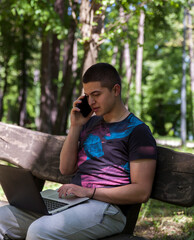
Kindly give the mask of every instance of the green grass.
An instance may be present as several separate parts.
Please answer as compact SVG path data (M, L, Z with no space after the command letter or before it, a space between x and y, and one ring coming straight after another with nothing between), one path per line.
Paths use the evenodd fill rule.
M176 147L178 148L172 148L173 150L181 152L185 152L194 154L194 148L180 147Z
M169 140L171 140L180 141L180 137L168 136L163 136L155 135L154 137L158 139ZM187 140L187 142L194 142L193 140Z
M160 144L157 144L157 146L165 147L171 149L175 151L181 152L194 154L194 148L190 148L183 146L178 147L164 146Z
M135 230L135 235L142 236L148 239L159 240L193 240L194 234L194 206L189 208L176 206L171 204L165 203L152 199L150 199L146 204L142 204L142 208L141 208L137 224Z
M154 138L157 140L164 140L166 141L166 145L163 147L166 147L172 149L176 151L183 152L191 153L194 154L194 141L188 141L185 143L190 144L190 147L182 146L174 147L170 146L167 142L168 141L176 143L179 142L177 143L181 143L181 142L180 138L170 137L165 137L159 136L158 138L158 136ZM157 145L162 146L164 145L157 144Z

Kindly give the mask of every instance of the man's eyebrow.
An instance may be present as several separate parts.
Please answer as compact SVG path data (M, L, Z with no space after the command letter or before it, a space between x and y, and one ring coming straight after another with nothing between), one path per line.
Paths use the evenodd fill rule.
M92 92L91 91L90 95L93 94L101 92L101 90L96 90ZM85 95L88 95L86 92Z

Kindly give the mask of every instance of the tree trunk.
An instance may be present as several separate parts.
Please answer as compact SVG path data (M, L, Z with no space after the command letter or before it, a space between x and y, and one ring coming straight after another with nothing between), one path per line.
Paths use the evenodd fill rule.
M68 39L66 43L65 49L66 53L64 54L66 63L66 66L64 70L63 79L63 86L61 90L60 99L58 107L58 112L54 130L54 134L61 134L64 130L66 128L65 124L66 120L66 115L68 115L68 104L71 104L71 99L72 91L74 83L72 80L72 75L73 55L73 49L75 37L76 24L74 20L72 18L69 30Z
M125 105L127 109L128 107L129 95L129 91L131 82L132 74L131 60L130 55L129 43L127 42L125 42L121 44L123 48L122 47L120 62L120 73L122 76L122 71L123 67L122 65L124 61L125 67L125 72L127 83L127 95L125 101ZM119 10L119 19L122 26L122 31L126 33L128 33L128 28L126 24L129 20L130 16L129 13L127 16L124 11L124 8L121 6Z
M181 93L181 139L182 145L186 145L186 137L187 133L186 124L186 60L185 62L186 54L186 15L187 11L185 7L184 11L183 28L184 26L183 33L183 47L182 64L182 69L183 77L182 75Z
M129 43L127 43L129 42L125 43L124 48L124 60L126 68L126 75L128 88L127 91L127 95L125 103L125 105L128 109L129 94L130 95L129 93L130 89L132 74L132 72L131 59L130 54Z
M6 56L4 59L5 73L5 75L3 79L4 81L3 91L0 90L0 121L2 120L4 112L4 97L6 93L8 84L8 71L9 67L8 64L8 60Z
M190 10L187 15L188 17L188 33L189 47L190 65L190 72L191 90L191 122L192 122L191 126L191 130L193 134L194 134L194 44L192 34L192 16L190 12L192 10ZM194 135L193 136L194 139Z
M111 63L114 67L116 64L117 57L118 51L118 46L114 46L113 51L112 59Z
M142 11L141 9L139 22L138 29L139 34L137 42L136 62L136 87L135 106L135 114L139 117L141 117L141 112L142 104L141 99L142 101L141 94L142 76L143 55L144 34L144 30L145 14L143 10Z
M124 50L122 46L121 45L119 60L119 65L118 72L120 76L122 76L123 68L123 62Z
M139 35L137 42L137 47L136 64L136 94L140 95L141 93L141 89L142 73L143 57L143 53L144 35L144 30L145 14L143 10L141 10L140 16L138 29Z
M27 69L26 64L27 57L26 50L27 52L26 45L26 35L25 26L24 26L22 30L22 34L21 51L21 79L20 77L21 82L19 85L19 100L18 98L19 104L19 112L18 121L18 125L23 126L25 125L26 115L26 108L27 90L27 72L26 74ZM24 24L25 25L25 21Z
M91 65L95 64L98 56L98 48L100 44L99 40L100 38L100 34L103 33L104 29L104 20L105 16L104 12L101 14L96 14L96 12L101 6L101 4L96 1L83 0L81 1L80 12L80 16L81 30L82 38L84 42L83 44L84 52L84 56L82 64L81 73L81 78L84 73ZM81 93L82 88L82 84L80 81L80 87L79 92ZM93 24L95 21L96 25Z
M76 98L76 93L75 95L76 89L76 85L77 69L77 58L78 60L77 51L77 41L75 38L74 42L73 51L72 68L72 74L73 78L70 91L69 93L69 97L67 103L67 113L65 117L64 128L63 130L66 135L67 133L66 134L67 129L68 119L69 113L72 107L72 101L74 101ZM74 98L75 96L75 99Z
M57 84L59 72L60 58L60 49L61 41L57 38L57 34L53 34L52 39L51 59L51 64L50 62L51 68L51 111L50 117L51 119L51 128L53 129L56 120L57 114L57 106L58 92L58 88ZM62 0L56 0L55 3L54 8L55 6L55 10L60 17L60 18L63 23L64 13L64 1Z
M51 75L50 73L51 79L50 78L51 84L51 97L50 95L51 101L51 110L50 108L51 114L50 116L51 120L51 129L54 124L56 120L57 114L57 104L58 88L57 84L59 72L60 56L60 42L58 39L56 34L55 33L52 37L52 41L51 58L51 64L50 62L51 70Z
M40 123L39 130L43 132L52 133L56 121L57 113L57 108L58 90L57 83L59 71L60 59L60 42L58 39L56 34L52 34L52 42L51 44L49 36L43 37L42 43L41 58L41 78L40 76L41 84L41 94L40 117ZM56 0L54 4L55 11L59 16L62 22L64 21L64 6L65 2L62 0Z
M39 69L35 69L34 72L34 76L33 80L35 88L35 98L34 96L35 104L35 110L34 108L35 114L35 124L38 128L40 126L40 122L39 124L40 118L40 105L39 107L40 99L39 89L40 85L39 87L40 77L40 71Z
M41 57L41 71L40 77L41 89L41 93L40 112L40 123L39 130L43 132L50 133L51 133L51 120L50 115L51 101L50 97L51 93L50 74L50 45L49 36L47 36L42 38Z

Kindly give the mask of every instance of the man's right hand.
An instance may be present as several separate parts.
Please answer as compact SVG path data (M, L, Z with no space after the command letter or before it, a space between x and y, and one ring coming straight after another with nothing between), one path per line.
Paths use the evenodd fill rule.
M83 117L82 112L81 114L79 107L78 109L77 104L81 103L83 98L84 98L84 96L80 96L76 101L74 101L72 110L71 111L71 116L70 121L71 119L71 124L72 128L74 126L78 126L78 127L82 126L87 123L87 122L90 118L92 116L93 112L90 113L87 117Z

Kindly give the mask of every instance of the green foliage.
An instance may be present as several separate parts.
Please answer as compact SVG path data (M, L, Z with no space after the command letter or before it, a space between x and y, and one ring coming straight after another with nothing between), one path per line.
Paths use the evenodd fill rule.
M161 0L151 1L104 0L98 2L102 5L95 14L101 15L105 10L105 18L104 22L105 32L101 36L102 43L99 47L98 58L97 62L112 62L115 46L118 48L115 66L118 70L121 76L123 84L122 96L125 103L128 95L128 86L125 63L122 56L125 42L129 44L131 63L133 67L132 76L130 87L130 95L128 104L130 111L135 113L140 117L149 125L156 136L160 135L165 136L180 136L180 90L182 74L182 29L183 7L187 7L189 2L184 0L177 0L165 1ZM41 74L40 70L41 56L41 44L42 38L49 35L50 42L54 33L61 41L66 40L72 17L72 9L69 5L68 1L65 2L65 8L64 17L60 17L54 8L55 0L19 0L2 0L0 8L0 92L2 93L7 78L8 85L4 98L4 110L3 121L16 123L19 107L18 102L19 90L21 86L22 69L21 64L21 54L24 49L23 41L25 40L26 68L27 80L27 117L26 126L32 128L36 128L36 120L39 115L40 110L40 85L39 81ZM145 34L142 83L142 93L140 98L136 96L135 85L135 74L139 16L142 9L146 14L145 23ZM78 87L80 80L80 73L81 65L84 55L83 42L87 39L81 39L80 26L79 20L80 14L80 2L74 11L76 17L77 27L75 35L78 40L77 59L77 76L76 87ZM192 109L190 94L189 71L187 71L187 115L188 135L192 138L192 124L190 120ZM61 47L60 66L58 79L54 79L59 93L62 87L63 63L63 47ZM35 74L36 70L40 72L37 80L35 80ZM21 36L25 31L25 39ZM97 27L95 20L92 25Z

